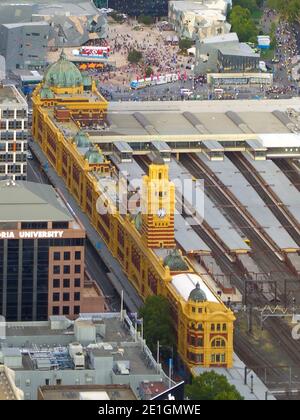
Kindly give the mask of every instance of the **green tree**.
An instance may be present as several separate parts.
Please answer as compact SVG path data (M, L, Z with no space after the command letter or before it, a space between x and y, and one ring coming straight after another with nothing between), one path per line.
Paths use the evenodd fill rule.
M195 378L194 377L191 385L187 385L185 389L186 395L189 399L194 400L242 400L244 399L239 393L234 385L230 385L226 377L226 376L218 374L214 371L207 371Z
M276 10L280 15L282 19L291 23L295 22L300 20L300 0L268 0L267 5L271 8Z
M147 78L151 76L153 74L153 70L151 66L148 66L145 71L145 73Z
M141 61L142 57L143 57L141 52L137 50L133 49L134 50L129 51L128 56L128 61L132 64L137 64Z
M179 47L181 51L185 51L192 47L193 43L193 41L189 39L185 38L183 38L179 40Z
M247 9L252 13L258 9L257 3L256 0L233 0L233 7L236 6L240 6Z
M255 24L251 16L249 9L243 8L240 6L234 6L230 14L230 22L232 26L231 31L236 32L241 42L256 42L256 38L258 34L258 29Z
M174 337L172 319L170 305L168 301L165 297L161 296L149 296L146 300L144 305L139 312L139 316L143 318L144 322L144 332L147 344L153 353L155 353L157 346L157 341L159 341L160 345L169 347L171 346L175 346L175 341Z
M154 18L151 16L140 15L142 16L138 17L138 22L143 24L146 25L150 25L154 23Z

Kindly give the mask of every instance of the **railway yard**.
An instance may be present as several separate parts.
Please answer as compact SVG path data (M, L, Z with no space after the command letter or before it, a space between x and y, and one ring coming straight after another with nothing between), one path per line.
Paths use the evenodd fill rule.
M146 109L138 112L134 109L126 112L126 128L124 115L115 111L111 114L111 132L100 136L91 137L109 156L119 172L126 175L129 187L134 193L139 190L138 184L158 150L169 166L170 177L176 185L177 214L175 218L175 240L192 265L221 297L224 301L235 309L237 320L235 330L235 351L248 367L256 372L271 390L291 390L295 393L300 387L300 342L292 338L293 314L299 314L300 300L300 175L299 161L300 141L295 129L295 121L280 101L275 109L270 110L264 126L259 114L260 110L239 112L235 110L221 114L221 109L209 115L210 110L195 113L180 109L180 115L175 115L179 110L159 110L165 113L159 117L157 111ZM115 142L115 148L111 150L106 149L107 141L118 137L121 133L124 137L124 143ZM183 129L191 141L184 143L180 136ZM265 316L262 329L261 320L265 311L275 316ZM156 118L166 123L159 130ZM291 143L291 148L283 147L284 139ZM196 136L202 141L194 144ZM235 139L235 143L229 143L230 137Z

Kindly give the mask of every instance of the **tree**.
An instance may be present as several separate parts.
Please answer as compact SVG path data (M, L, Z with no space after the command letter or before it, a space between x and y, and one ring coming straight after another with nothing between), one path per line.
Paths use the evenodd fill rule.
M132 64L137 64L141 61L142 57L143 57L141 52L137 50L133 49L128 53L128 61Z
M149 296L146 300L144 305L139 312L139 316L143 318L144 322L144 332L147 344L153 353L155 353L157 346L157 341L159 341L160 345L170 347L175 345L171 312L169 301L164 296Z
M154 19L152 16L147 16L143 15L138 18L138 22L143 24L145 25L149 25L153 24L155 20Z
M230 14L230 22L232 26L231 31L236 32L241 42L256 42L256 38L258 34L258 30L251 16L249 9L243 8L240 6L234 6Z
M295 22L300 20L300 0L268 0L267 5L271 8L276 10L280 15L282 19L291 23Z
M233 7L238 5L249 10L252 13L258 9L257 3L256 0L233 0Z
M207 371L195 378L194 377L191 385L187 385L185 391L188 398L192 400L242 400L244 399L239 393L234 385L230 385L226 377L226 376L218 374L214 371Z
M145 71L145 73L147 78L151 76L153 74L153 70L151 66L148 66Z
M181 38L183 39L180 39L179 43L179 47L181 51L185 51L192 47L193 43L193 41L189 39L185 38Z

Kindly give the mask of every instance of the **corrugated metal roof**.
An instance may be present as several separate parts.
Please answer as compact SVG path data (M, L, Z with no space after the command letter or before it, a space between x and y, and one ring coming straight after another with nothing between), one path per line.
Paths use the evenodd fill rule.
M14 185L6 181L0 181L0 195L1 199L0 204L0 221L6 222L7 221L22 221L26 222L37 221L69 221L73 220L73 217L60 199L56 194L55 190L51 186L47 185L29 182L15 182Z
M197 283L199 283L201 290L206 294L207 301L212 302L219 302L218 300L199 275L190 273L186 273L182 274L179 274L172 277L172 281L171 283L182 297L183 297L185 301L188 301L189 296L192 290L196 288Z
M294 186L286 176L278 167L274 162L270 160L262 161L256 161L252 159L244 152L244 156L255 169L265 182L274 192L278 198L288 209L288 210L296 220L300 223L300 193L298 189Z
M297 245L271 211L266 205L259 195L255 190L248 182L232 162L225 156L223 161L210 161L202 154L196 154L213 172L227 188L228 188L241 204L245 206L247 210L271 239L275 242L279 249L298 249Z

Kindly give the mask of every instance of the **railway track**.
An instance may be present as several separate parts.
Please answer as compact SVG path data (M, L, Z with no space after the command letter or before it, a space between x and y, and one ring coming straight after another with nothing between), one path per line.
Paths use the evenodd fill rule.
M235 153L229 153L228 157L238 170L242 173L244 177L255 190L264 202L265 204L279 221L284 228L290 235L299 247L300 245L300 237L298 223L296 220L291 221L291 215L289 215L287 208L283 208L278 206L277 200L272 199L270 195L266 191L265 187L259 180L257 176L253 173L254 169L250 167L246 159L242 157Z

